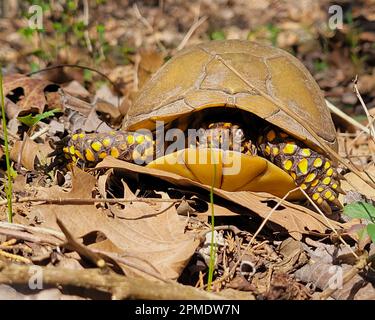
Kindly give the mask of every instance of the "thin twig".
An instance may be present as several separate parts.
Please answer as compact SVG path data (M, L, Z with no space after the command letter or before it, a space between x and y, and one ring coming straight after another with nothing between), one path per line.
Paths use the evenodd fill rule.
M30 140L35 140L49 131L50 127L48 124L47 126L46 126L37 132L33 134L30 138Z
M366 105L363 100L361 95L358 89L357 83L358 81L358 76L356 76L354 82L354 90L356 94L356 95L360 102L364 110L369 123L370 125L372 121L372 119L371 115L370 115ZM371 139L375 139L375 130L374 126L371 125L370 128L370 136L373 138Z
M60 65L56 65L37 70L26 74L27 76L31 76L35 74L47 71L66 67L73 68L77 68L94 72L98 74L102 77L106 79L113 87L117 93L121 93L121 89L117 86L117 84L110 79L107 75L100 71L96 69L91 67L74 64L58 64Z
M164 46L157 37L152 26L148 21L147 19L143 17L136 3L134 3L133 6L133 8L135 15L142 23L148 30L152 34L155 41L158 46L164 53L168 51L166 49Z
M362 131L366 132L368 134L370 133L369 129L364 126L360 123L345 113L334 105L329 101L326 98L325 100L326 104L331 111L332 112L338 116Z
M89 25L89 7L88 0L83 0L83 14L84 12L83 18L83 22L85 27L84 34L86 45L88 49L88 50L91 54L93 51L93 49L89 35L88 27Z
M133 202L156 203L179 203L183 201L186 201L193 204L196 202L192 200L180 199L172 199L150 198L136 198L132 199L126 198L116 198L112 199L104 198L89 198L85 199L81 198L60 198L56 199L46 198L42 198L26 197L24 198L14 198L11 200L15 203L36 202L44 202L48 204L81 204L104 203L129 203ZM0 206L8 204L6 200L0 201Z
M192 25L181 42L178 46L176 50L179 51L183 49L186 45L189 40L193 34L208 18L207 16L203 16Z
M150 300L179 299L183 300L190 299L207 299L212 300L227 299L223 296L199 290L190 286L186 286L173 282L161 283L142 278L130 277L122 276L112 272L104 273L99 269L88 269L78 270L62 268L48 267L39 267L43 273L43 285L66 286L70 285L83 288L100 290L111 293L113 299L146 299ZM14 263L7 263L0 261L0 283L11 284L25 284L29 283L30 277L30 266L18 265Z

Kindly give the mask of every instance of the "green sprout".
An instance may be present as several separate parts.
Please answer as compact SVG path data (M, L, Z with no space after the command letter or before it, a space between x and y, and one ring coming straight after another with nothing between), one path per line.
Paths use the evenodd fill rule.
M208 276L207 291L211 291L212 282L213 278L213 273L215 268L216 252L216 246L214 234L215 229L214 212L214 189L216 173L216 163L213 163L213 179L210 190L210 195L211 217L211 233L210 250L209 271Z
M6 161L7 175L7 179L8 183L5 189L6 192L8 209L7 219L10 224L13 220L12 213L12 172L10 162L10 157L8 139L7 125L6 121L5 112L5 101L3 87L3 79L2 68L0 64L0 96L1 102L2 120L2 124L4 136L5 155Z

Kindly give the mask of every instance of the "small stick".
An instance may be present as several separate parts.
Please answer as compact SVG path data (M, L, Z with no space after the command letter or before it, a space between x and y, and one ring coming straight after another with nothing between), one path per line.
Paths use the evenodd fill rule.
M93 51L93 49L89 35L88 27L89 25L89 7L88 0L83 0L83 12L84 14L83 21L85 28L84 35L86 44L89 52L92 53Z
M79 198L60 198L56 199L46 198L40 198L27 197L23 198L12 198L13 203L38 202L44 202L48 204L81 204L104 203L123 203L121 202L128 203L134 202L155 203L179 203L185 201L194 205L195 201L191 200L181 199L172 199L150 198L136 198L132 199L126 198L116 198L112 199L104 198L89 198L85 199ZM8 204L6 200L0 201L0 206Z
M371 124L372 120L372 119L371 115L370 115L366 105L363 100L361 95L358 89L357 83L358 81L358 76L357 74L354 80L354 90L356 94L356 95L360 102L364 110L368 120L369 124ZM371 139L375 139L375 130L374 126L371 125L370 128L370 136L373 138Z
M176 49L178 51L182 50L186 45L189 40L193 34L208 18L207 16L203 16L192 25L181 42Z
M134 12L136 16L153 35L153 37L155 41L158 46L163 52L167 52L166 48L164 46L157 37L154 32L154 28L151 25L146 18L143 17L136 3L134 3L133 8Z
M199 290L195 288L170 281L166 283L162 283L153 281L143 278L132 277L119 275L112 272L104 273L99 269L89 269L77 270L64 268L48 267L40 267L43 273L43 281L44 285L64 286L70 285L83 288L100 290L111 293L113 299L172 300L200 299L221 300L226 299L224 296ZM20 265L13 263L5 263L0 260L0 283L13 284L27 284L30 279L30 266Z
M93 252L86 247L82 245L75 240L73 236L68 230L60 219L56 218L56 222L64 234L67 240L67 247L75 251L79 254L87 258L93 262L97 267L103 270L108 269L108 268L103 258L102 258L97 254Z
M46 126L39 131L33 134L30 138L30 140L35 140L41 136L49 131L50 127L48 124L47 126Z
M345 113L334 105L329 101L326 98L325 100L326 104L331 111L332 112L338 116L345 120L349 123L356 127L362 131L366 132L368 134L370 133L369 129L364 126L360 123Z

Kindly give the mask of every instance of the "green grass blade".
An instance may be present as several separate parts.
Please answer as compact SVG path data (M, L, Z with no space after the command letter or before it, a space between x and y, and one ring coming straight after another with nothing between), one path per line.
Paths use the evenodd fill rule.
M12 223L12 181L11 174L10 157L9 152L8 137L6 121L5 112L5 101L3 89L3 82L2 67L0 64L0 94L1 104L2 120L2 124L4 136L4 140L5 152L7 172L7 177L8 183L6 187L6 192L8 208L8 212L7 216L8 222Z
M213 274L215 267L216 247L214 233L215 229L214 212L214 191L216 172L216 163L214 162L213 164L214 168L214 172L212 184L210 190L210 195L211 217L211 234L210 253L209 270L208 277L207 290L211 292L211 287L213 278Z

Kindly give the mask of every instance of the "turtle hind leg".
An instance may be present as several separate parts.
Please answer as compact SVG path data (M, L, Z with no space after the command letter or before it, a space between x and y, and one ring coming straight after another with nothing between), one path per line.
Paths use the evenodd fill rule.
M153 159L155 155L155 144L152 135L135 132L117 131L112 131L107 133L93 133L89 134L81 133L76 133L68 137L57 143L54 151L50 156L64 157L69 162L77 163L89 167L94 166L108 156L111 156L117 159L138 164L143 164Z
M329 159L308 147L298 140L277 128L273 127L267 127L259 137L257 141L258 152L266 158L288 173L294 180L297 186L304 190L316 205L324 212L328 214L332 214L332 209L342 209L342 206L338 199L338 193L344 193L340 186L340 181L338 172Z

